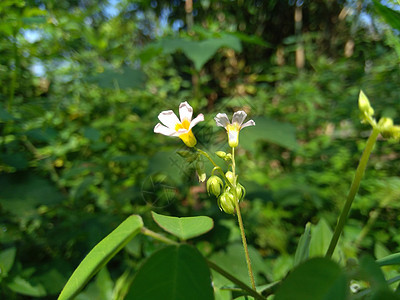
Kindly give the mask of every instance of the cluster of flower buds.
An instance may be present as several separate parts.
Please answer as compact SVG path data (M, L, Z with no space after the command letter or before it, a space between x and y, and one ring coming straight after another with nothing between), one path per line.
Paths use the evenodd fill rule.
M360 111L361 111L362 117L363 122L369 123L373 128L378 130L384 138L400 139L400 125L394 125L392 118L384 117L380 118L378 123L373 117L374 111L366 95L360 90L359 98L358 102Z
M221 211L230 214L235 214L235 201L241 201L245 196L245 189L241 184L237 182L237 177L231 171L225 172L225 177L230 183L225 182L225 185L220 177L214 175L209 178L207 182L207 190L210 196L212 193L218 200L218 205ZM236 189L236 193L234 192L233 187Z

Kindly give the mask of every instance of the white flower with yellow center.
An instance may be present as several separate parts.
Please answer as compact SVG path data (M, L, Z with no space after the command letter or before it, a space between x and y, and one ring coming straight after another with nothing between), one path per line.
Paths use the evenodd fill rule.
M216 117L214 118L216 122L217 126L223 127L227 130L229 146L232 148L237 147L239 142L239 131L244 128L250 126L255 126L255 123L252 119L243 124L244 121L247 115L244 111L238 111L233 114L232 123L230 123L229 119L225 113L218 113Z
M203 114L199 114L196 118L192 120L193 110L191 106L186 102L182 102L179 107L180 121L175 113L171 110L161 112L158 116L158 118L164 125L158 123L154 128L154 132L162 134L168 136L172 136L181 138L184 143L189 147L194 147L197 142L195 137L192 132L192 129L195 125L204 120Z

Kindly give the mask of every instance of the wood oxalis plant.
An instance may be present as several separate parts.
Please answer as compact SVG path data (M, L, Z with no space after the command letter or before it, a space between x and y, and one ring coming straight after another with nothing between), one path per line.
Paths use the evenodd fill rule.
M211 174L207 181L207 192L217 198L217 204L222 212L236 216L241 235L244 257L247 266L248 280L243 280L242 274L233 274L220 267L217 263L206 258L194 247L186 243L187 240L206 233L213 228L213 220L207 216L187 217L175 217L162 215L152 212L153 220L166 232L178 238L179 242L167 236L148 229L144 226L141 216L131 215L91 250L74 272L63 289L58 299L73 299L85 286L106 264L114 256L131 240L140 233L162 242L166 245L146 259L135 273L126 272L116 282L111 299L146 299L180 300L197 299L201 300L214 299L273 299L277 300L292 299L303 300L333 299L337 300L354 299L400 299L400 290L392 288L400 281L399 275L386 279L381 267L400 265L400 252L377 260L367 255L356 258L342 259L339 240L367 165L368 160L378 136L400 140L400 126L393 124L393 120L388 118L374 119L374 111L364 93L360 91L359 104L362 122L372 125L372 131L362 155L347 197L328 246L318 255L310 256L311 224L306 225L304 233L300 238L291 271L281 280L257 285L252 267L239 203L245 199L246 193L236 169L235 150L239 145L239 133L243 128L256 125L253 119L244 123L247 115L244 111L234 112L231 123L226 114L220 113L215 116L216 125L226 129L230 152L218 151L214 154L227 163L226 169L218 165L207 152L196 147L197 141L192 129L195 125L204 120L204 116L200 114L192 120L193 109L186 101L179 105L179 119L172 110L161 112L158 117L161 122L155 126L154 132L173 137L179 137L189 149L179 154L190 161L198 159L203 156L209 160L213 166ZM214 281L217 276L225 277L225 284L221 286ZM206 174L198 169L199 181L206 181Z

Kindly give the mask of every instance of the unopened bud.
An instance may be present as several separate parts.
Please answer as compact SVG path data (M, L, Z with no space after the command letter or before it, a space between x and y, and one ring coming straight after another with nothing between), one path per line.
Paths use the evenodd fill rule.
M235 177L233 173L234 172L229 171L225 173L225 175L228 180L231 184L234 184L234 182L237 178L237 175L235 179L234 177Z
M243 200L246 194L245 188L239 183L237 183L236 188L236 193L238 200L239 201ZM226 190L228 192L232 192L232 189L229 187L227 187Z
M218 151L214 153L220 158L223 159L225 159L226 155L227 155L226 152L222 151Z
M369 101L367 97L364 93L363 91L360 91L358 103L359 103L359 108L362 113L365 114L370 117L373 116L374 112L373 108L371 106Z
M394 127L393 125L390 131L391 137L392 138L399 140L400 138L400 126L396 125Z
M202 161L198 161L196 164L196 170L198 177L199 182L204 182L206 179L206 175L204 167L204 163Z
M210 177L207 182L207 190L209 195L213 194L214 196L218 197L221 193L221 192L223 185L223 181L217 176L214 175Z
M232 157L230 153L228 153L228 154L223 151L218 151L217 150L216 155L222 159L225 159L223 160L227 161L231 160L231 156Z
M381 132L383 132L390 131L390 130L393 126L393 120L391 118L383 117L379 120L378 125L378 127Z
M228 214L234 214L235 212L235 202L234 197L231 193L227 192L225 192L221 194L218 199L218 205L221 211L223 211Z

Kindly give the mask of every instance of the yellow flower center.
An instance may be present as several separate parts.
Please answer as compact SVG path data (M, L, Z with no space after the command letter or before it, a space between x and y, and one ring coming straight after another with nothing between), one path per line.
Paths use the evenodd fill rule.
M175 130L178 131L180 129L184 129L188 130L190 126L190 122L186 119L184 119L182 123L177 123L175 127Z
M185 144L189 147L193 147L196 145L197 141L191 130L186 133L180 134L179 136ZM179 131L179 129L184 129L189 130L190 124L190 122L186 119L184 119L182 123L180 123L176 124L175 129L177 131Z

